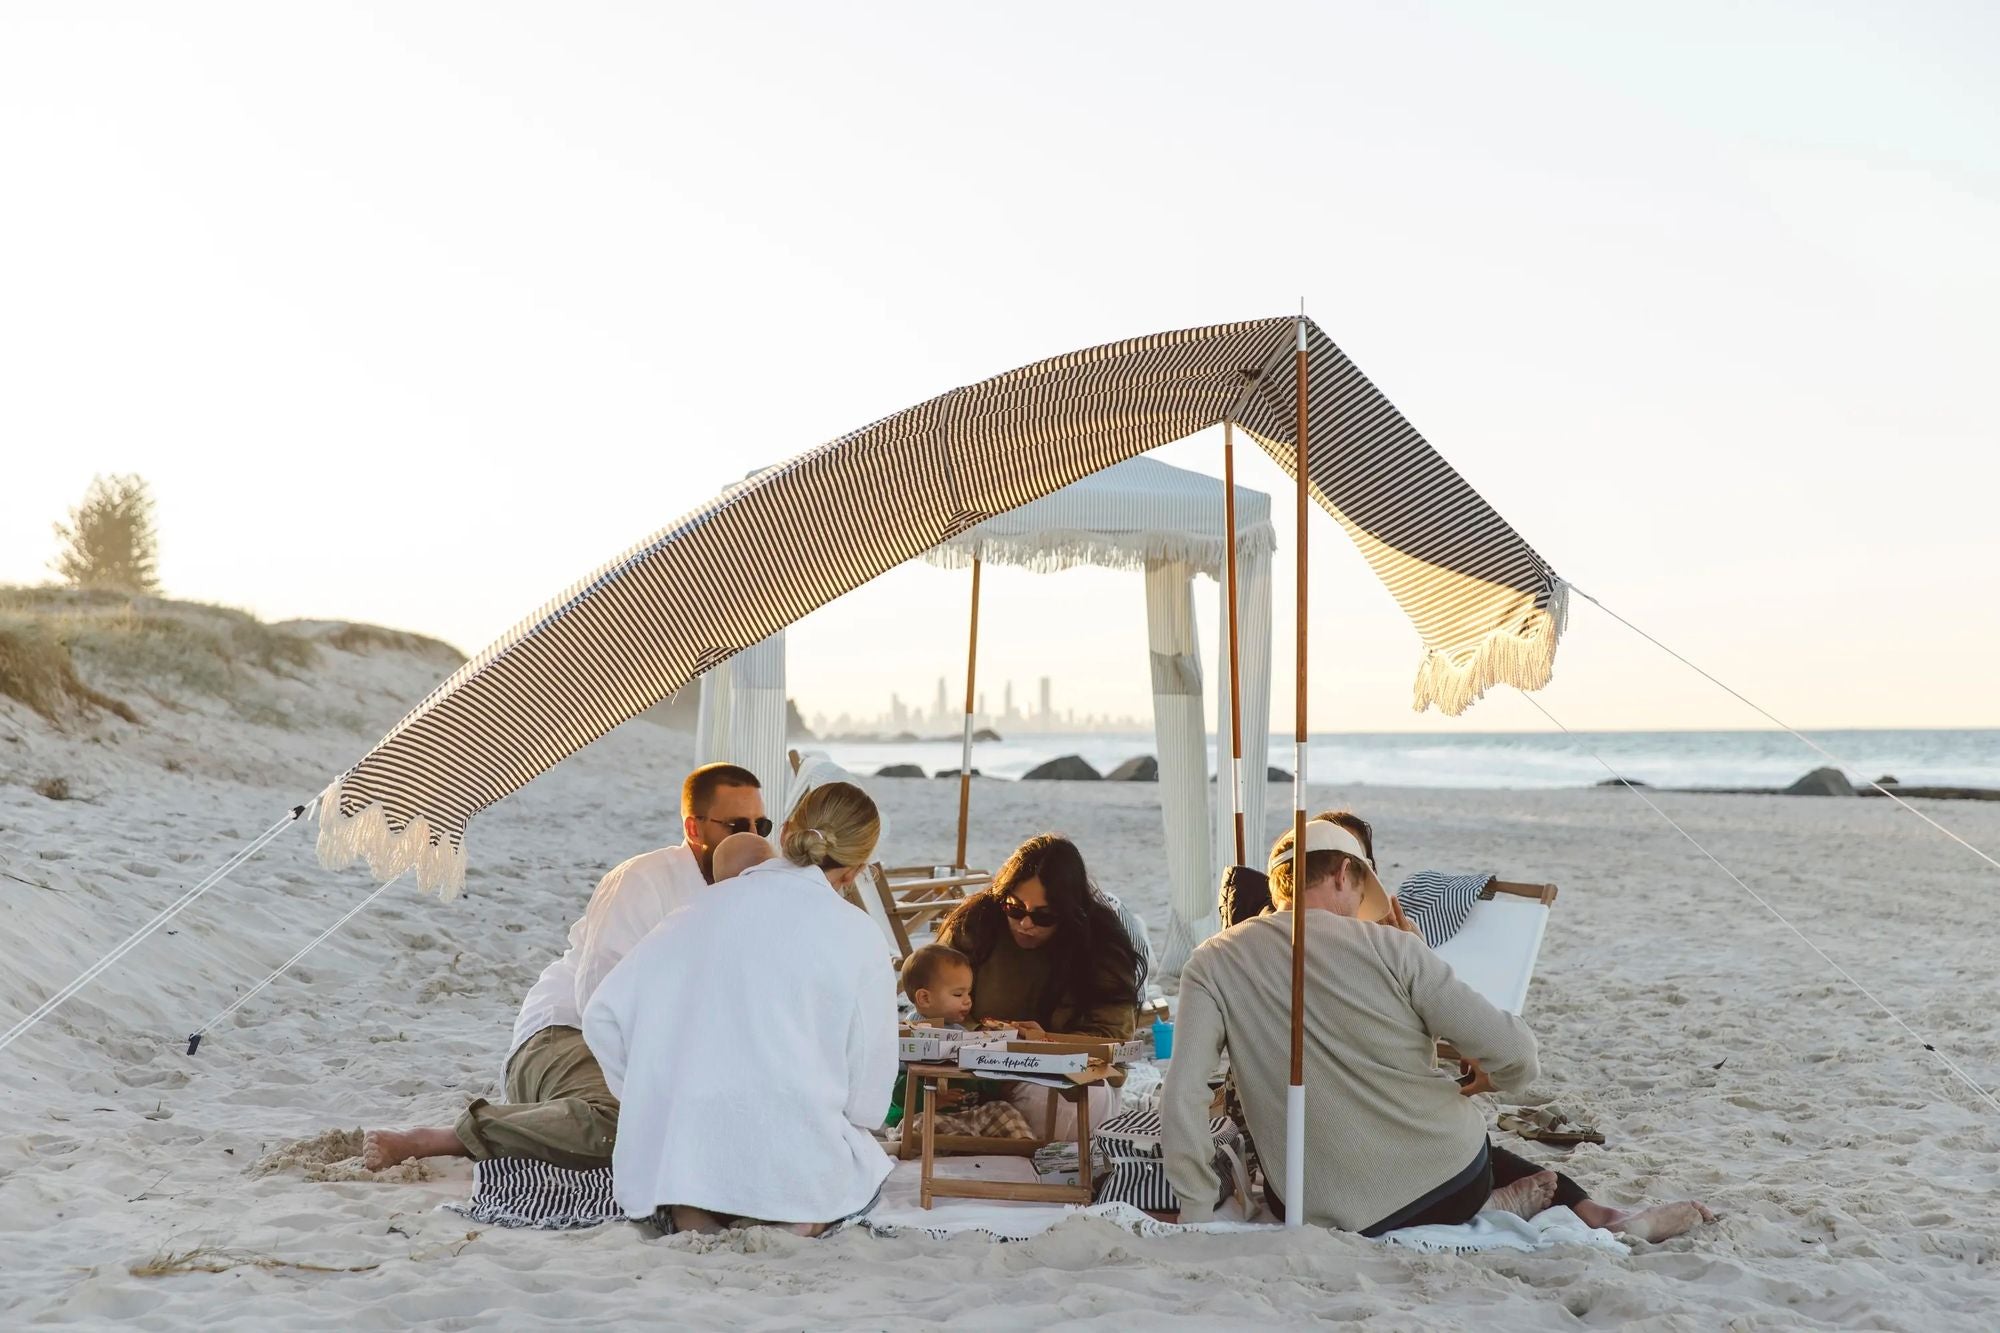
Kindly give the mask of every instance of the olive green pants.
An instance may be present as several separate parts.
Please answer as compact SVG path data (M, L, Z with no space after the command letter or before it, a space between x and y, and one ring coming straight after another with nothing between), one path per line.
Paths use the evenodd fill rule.
M527 1157L574 1169L610 1166L620 1107L578 1028L557 1025L542 1030L523 1044L508 1061L504 1105L475 1099L457 1121L455 1132L473 1158Z

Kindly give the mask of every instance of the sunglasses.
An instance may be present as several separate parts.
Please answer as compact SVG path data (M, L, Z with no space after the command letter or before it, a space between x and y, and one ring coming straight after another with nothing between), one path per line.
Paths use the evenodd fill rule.
M754 831L758 836L768 836L774 826L772 820L766 817L751 818L741 817L731 820L720 820L709 817L698 817L702 822L712 824L728 830L732 833L742 833Z
M1058 921L1057 913L1051 908L1045 906L1030 909L1016 897L1010 894L1002 899L1001 906L1003 913L1010 919L1016 921L1027 919L1037 927L1046 928L1055 926Z

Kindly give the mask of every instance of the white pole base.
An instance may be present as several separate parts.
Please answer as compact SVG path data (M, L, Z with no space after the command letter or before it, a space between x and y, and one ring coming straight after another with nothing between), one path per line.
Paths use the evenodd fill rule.
M1285 1226L1290 1229L1304 1226L1305 1088L1301 1085L1292 1085L1287 1088L1286 1151L1285 1185L1283 1196L1286 1211Z

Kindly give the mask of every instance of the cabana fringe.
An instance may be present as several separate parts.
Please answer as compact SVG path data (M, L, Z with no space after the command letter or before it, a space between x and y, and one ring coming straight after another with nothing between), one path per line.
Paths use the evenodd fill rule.
M1557 642L1566 625L1567 586L1557 581L1551 610L1533 610L1518 626L1489 632L1470 652L1449 655L1433 650L1425 653L1414 684L1413 709L1420 712L1433 705L1448 716L1460 716L1493 685L1505 684L1527 692L1543 688L1551 681Z
M317 848L321 864L328 869L342 869L364 860L379 883L413 870L420 888L445 900L456 898L464 888L467 866L466 852L420 817L400 831L393 828L387 810L379 803L368 804L352 817L340 813L341 782L335 782L319 798L320 829Z
M1185 563L1214 578L1221 573L1227 551L1220 539L1152 532L1126 538L1082 531L1045 531L1022 536L998 538L984 536L975 544L961 539L929 551L922 559L938 568L968 570L976 556L987 564L1020 567L1039 574L1055 573L1074 568L1091 567L1137 572L1162 563ZM1269 523L1245 529L1238 543L1239 557L1274 554L1277 544Z

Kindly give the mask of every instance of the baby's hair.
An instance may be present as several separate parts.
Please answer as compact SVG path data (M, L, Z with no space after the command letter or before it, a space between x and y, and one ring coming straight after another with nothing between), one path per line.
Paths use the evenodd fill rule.
M918 990L933 988L940 975L946 968L957 966L971 969L971 964L966 955L953 948L933 944L918 948L905 960L901 972L901 982L904 995L913 998Z

